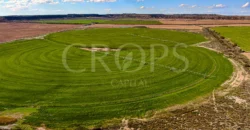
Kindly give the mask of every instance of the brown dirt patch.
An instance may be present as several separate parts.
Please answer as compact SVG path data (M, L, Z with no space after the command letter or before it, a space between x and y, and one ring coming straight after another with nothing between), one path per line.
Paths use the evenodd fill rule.
M53 24L45 24L27 23L0 23L0 43L7 42L19 39L34 37L47 34L52 32L56 32L61 31L68 30L80 27L80 25L71 25Z
M0 125L5 125L12 124L18 121L17 120L16 118L8 117L0 117Z
M225 26L231 27L234 26L250 26L250 24L220 24L222 25L216 24L218 25L200 25L203 27L212 27Z
M250 58L250 53L243 53L243 55L245 55L249 60Z
M220 25L235 24L250 24L250 20L218 20L206 19L202 20L186 19L160 19L160 22L164 23L162 24L171 25Z

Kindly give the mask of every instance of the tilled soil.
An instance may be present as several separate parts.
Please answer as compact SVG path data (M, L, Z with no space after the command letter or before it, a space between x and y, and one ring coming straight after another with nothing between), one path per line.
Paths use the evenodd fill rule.
M250 24L250 20L220 20L206 19L202 20L186 19L161 19L160 22L164 23L162 24L171 25L220 25L235 24Z
M97 24L89 26L91 28L123 28L134 27L138 27L143 26L149 28L165 29L183 30L196 31L202 31L202 27L193 25L121 25L105 24Z
M42 35L49 34L47 33L55 32L72 29L80 27L82 25L72 25L54 24L44 24L26 23L0 23L0 43L12 41L25 38L36 37Z
M225 26L229 27L238 26L242 27L241 26L245 27L244 26L248 27L246 26L250 26L250 24L217 24L213 25L201 25L199 26L206 27L214 27Z

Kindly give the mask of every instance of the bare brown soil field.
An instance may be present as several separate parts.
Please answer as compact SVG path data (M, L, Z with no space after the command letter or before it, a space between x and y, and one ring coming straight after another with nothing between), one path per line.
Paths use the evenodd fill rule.
M5 42L11 41L19 39L34 37L47 34L48 33L55 32L72 29L80 27L80 25L75 25L51 24L43 24L25 23L0 23L0 43Z
M218 25L201 25L199 26L206 27L212 27L225 26L250 26L250 24L223 24L225 25L221 24L222 25L216 24Z
M59 24L47 24L25 23L0 23L0 43L5 42L26 38L36 37L39 36L54 32L68 30L76 28L80 28L82 25ZM169 25L142 25L147 27L148 28L168 29L179 30L183 30L195 32L201 32L203 27L227 26L250 26L250 20L163 20L161 19L160 21ZM121 28L134 27L143 26L141 25L122 25L102 24L94 24L96 25L91 25L88 27L93 28Z
M167 29L185 30L200 30L201 32L202 28L203 27L192 25L120 25L104 24L97 24L89 26L91 28L120 28L135 27L144 26L148 28L152 28Z
M171 25L220 25L235 24L250 24L250 20L214 20L210 19L204 20L199 20L183 19L160 19L160 22L164 23L162 24Z
M195 25L189 24L179 24L178 26L178 23L176 24L175 25L173 21L173 24L165 25L121 25L105 24L97 24L89 26L91 28L120 28L137 27L144 26L148 28L166 29L181 30L185 30L193 32L201 32L203 27L209 27L226 26L250 26L250 21L250 20L248 21L249 23L241 24L227 24L227 22L226 22L222 24L218 23L216 24L206 24L198 25L200 24ZM179 21L182 22L184 21ZM215 22L216 23L216 19ZM225 19L224 21L226 21ZM231 20L230 22L232 22Z

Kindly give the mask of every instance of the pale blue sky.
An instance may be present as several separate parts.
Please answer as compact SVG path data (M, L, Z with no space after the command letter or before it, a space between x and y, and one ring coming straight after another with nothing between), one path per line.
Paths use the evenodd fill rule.
M0 0L0 16L7 15L32 15L37 14L35 15L48 14L68 14L72 13L81 14L96 13L100 14L121 13L135 13L146 14L144 13L153 14L170 14L191 13L195 13L199 14L201 13L205 14L210 13L230 15L250 15L250 0Z

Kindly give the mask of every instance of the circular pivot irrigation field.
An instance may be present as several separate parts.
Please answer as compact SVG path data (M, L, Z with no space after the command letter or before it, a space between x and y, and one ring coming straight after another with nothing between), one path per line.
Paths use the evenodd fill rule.
M229 78L233 70L231 63L220 54L203 48L192 46L191 45L204 41L204 37L198 34L165 30L128 28L124 29L98 29L76 30L52 34L47 36L43 39L19 41L0 45L0 111L15 109L24 107L29 108L36 108L37 111L26 117L23 123L39 127L42 123L51 128L72 128L82 126L84 127L104 125L106 120L119 119L133 117L143 117L147 112L159 110L172 105L183 103L209 93L218 87ZM94 44L96 48L107 47L113 49L108 51L89 51L85 48L93 48ZM152 52L152 45L163 45L168 47L156 46ZM153 64L155 69L151 70ZM139 50L139 46L143 51Z

